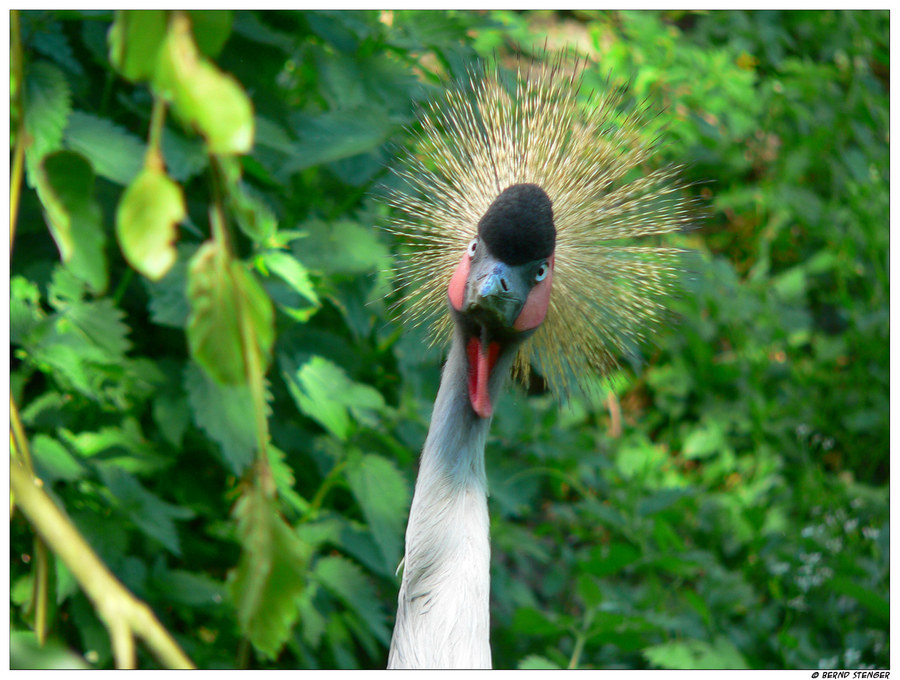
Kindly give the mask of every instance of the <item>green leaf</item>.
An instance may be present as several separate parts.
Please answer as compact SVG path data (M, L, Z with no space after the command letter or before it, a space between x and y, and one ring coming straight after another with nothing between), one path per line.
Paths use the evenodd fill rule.
M279 172L282 177L287 177L307 168L332 162L374 150L384 142L396 127L389 119L370 106L357 109L344 109L329 111L316 115L297 114L294 121L294 129L299 137L289 158Z
M321 304L310 279L308 271L297 259L282 251L266 251L258 257L267 270L279 276L297 292L315 305Z
M714 420L706 420L699 428L692 431L685 440L682 453L686 459L697 459L709 457L721 452L727 445L726 437L721 424Z
M286 301L281 301L276 295L276 301L283 310L295 319L301 322L307 321L320 307L321 303L311 280L307 269L293 256L283 251L266 251L257 256L255 262L258 269L268 276L274 274L289 287L292 291L310 302L312 306L296 306Z
M90 165L81 155L68 151L60 151L45 157L36 174L36 189L45 211L47 222L62 258L72 273L89 285L94 292L99 293L105 290L108 279L104 250L106 238L102 226L102 214L93 197L94 187L94 175Z
M839 575L829 581L828 586L836 593L848 596L856 600L867 609L869 613L886 625L889 620L890 605L887 599L876 592L856 582L845 576Z
M253 398L247 385L229 386L218 383L194 365L187 364L184 375L184 385L195 423L214 441L219 444L224 459L233 473L240 476L253 460L257 445L253 412Z
M10 306L9 310L10 330L10 341L15 344L21 344L37 328L42 324L46 316L43 311L40 304L40 291L37 285L21 276L13 276L10 282Z
M345 472L350 489L359 503L388 569L395 569L402 557L404 533L410 496L406 481L393 462L380 456L372 454L351 456Z
M31 141L26 150L26 163L29 185L33 187L37 185L36 175L41 161L44 156L61 148L63 136L71 109L71 92L65 77L59 68L47 62L37 62L30 65L25 75L24 101L25 109L25 126Z
M170 381L167 386L157 392L153 399L152 410L153 418L165 439L175 448L181 448L183 438L190 421L191 411L188 407L186 397L182 390L174 386L174 379L169 375Z
M248 367L245 363L251 352L256 353L260 367L265 373L274 336L274 310L271 301L259 284L241 263L233 261L215 242L208 242L200 248L191 260L188 273L188 296L191 306L187 329L190 351L195 360L215 379L226 384L241 384L247 381Z
M119 359L132 347L127 337L129 329L122 321L125 313L115 306L115 302L109 298L104 298L94 302L82 302L69 306L60 314L60 318L70 324L110 358Z
M157 89L163 96L172 101L178 114L205 137L210 154L246 154L253 146L254 128L253 108L250 100L238 82L200 55L191 33L189 21L185 15L175 14L170 22L167 36L161 51L154 82Z
M166 33L167 21L167 13L162 10L121 10L116 12L114 22L108 33L109 59L122 76L134 82L150 79L155 72L158 54Z
M350 431L350 410L357 418L365 411L373 410L377 411L384 408L384 400L380 393L372 387L352 381L341 368L332 362L320 356L313 356L296 370L290 369L290 361L282 361L282 372L290 391L301 411L318 422L340 440L346 440Z
M328 591L340 600L363 620L373 635L385 645L389 642L389 634L381 602L377 599L374 589L359 567L354 563L340 556L328 556L317 561L312 574Z
M81 478L85 470L75 457L61 444L55 439L43 434L37 434L31 442L31 450L39 473L51 481L59 479L68 481L72 481Z
M88 159L97 175L125 187L133 181L141 170L146 147L140 139L108 120L85 112L73 111L69 117L69 123L64 136L64 143L66 147L81 154Z
M141 531L158 541L171 552L177 555L181 554L179 539L173 520L185 520L194 517L194 512L187 508L167 503L148 491L133 477L119 468L108 465L100 465L99 471L104 482L118 502L119 507Z
M293 469L285 461L285 453L270 443L267 448L270 469L275 485L278 497L287 503L300 516L306 515L310 509L309 503L294 490L295 478Z
M163 130L161 141L161 149L169 175L178 182L184 183L199 174L207 167L209 158L206 153L202 141L196 138L189 139L167 126Z
M699 669L740 670L749 668L746 661L732 642L723 636L719 636L711 643L704 640L688 640L680 642L670 642L646 648L642 652L650 663L658 667L668 669L691 670Z
M606 545L596 546L589 551L590 558L580 565L584 571L595 576L605 577L616 573L641 558L640 552L629 544L618 542Z
M254 241L261 242L268 240L277 230L277 219L269 206L246 184L238 176L228 183L228 208L236 218L238 224L244 233Z
M313 220L302 225L308 234L307 238L296 240L293 245L293 251L299 261L309 263L315 263L315 269L327 274L359 274L375 272L389 267L390 253L386 246L380 241L375 229L347 220L340 220L330 223L319 220Z
M167 273L175 262L177 255L174 243L177 237L177 224L186 218L186 209L181 188L159 169L147 166L126 189L119 203L116 214L116 233L124 255L129 264L142 274L153 280L159 280Z
M84 77L84 69L81 63L75 55L72 49L71 43L61 23L57 21L48 21L47 14L40 21L40 31L31 34L28 41L31 47L37 52L54 61L66 71L80 77Z
M518 670L556 670L562 668L558 664L543 656L535 654L530 654L520 661L518 665Z
M304 588L310 551L278 514L273 499L268 497L257 483L243 492L235 507L233 514L243 550L237 567L228 574L229 591L237 611L237 619L242 633L247 636L258 651L268 658L276 657L290 634L299 613L298 602Z
M316 608L314 604L314 598L319 589L318 585L314 583L305 589L298 603L300 615L300 630L304 641L309 645L314 648L318 647L326 628L326 619Z
M84 431L76 434L64 429L60 431L60 435L67 445L81 457L101 461L107 467L116 467L126 472L145 475L155 473L171 465L171 460L160 455L144 436L137 421L132 417L126 417L119 426L102 428L96 431Z
M52 639L39 644L35 633L31 631L11 630L9 638L9 657L10 669L21 669L33 671L40 669L54 670L59 669L92 669L91 665L82 658L68 649L59 641Z
M176 247L177 259L167 274L160 281L143 280L150 297L148 305L153 323L181 329L186 328L190 312L190 306L187 295L187 286L189 262L198 249L197 245L181 243Z
M209 608L221 606L227 597L227 590L225 584L202 573L198 573L177 569L162 569L155 569L153 575L156 586L163 595L167 601L180 603L190 607Z
M199 50L209 57L214 58L219 55L230 34L234 16L232 10L188 10L191 22L193 35Z
M656 492L640 501L637 507L637 513L641 516L645 517L653 515L662 511L679 501L682 498L693 495L694 491L688 488L667 488Z

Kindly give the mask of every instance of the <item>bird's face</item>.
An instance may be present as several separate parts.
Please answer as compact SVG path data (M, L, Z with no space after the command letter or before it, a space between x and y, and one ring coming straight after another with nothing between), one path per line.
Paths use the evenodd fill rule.
M449 284L448 295L453 317L465 336L470 404L475 413L484 419L491 415L492 407L488 386L495 365L500 356L513 349L541 324L548 310L554 265L555 232L550 198L535 184L517 184L506 189L496 198L479 222L477 237L470 242Z

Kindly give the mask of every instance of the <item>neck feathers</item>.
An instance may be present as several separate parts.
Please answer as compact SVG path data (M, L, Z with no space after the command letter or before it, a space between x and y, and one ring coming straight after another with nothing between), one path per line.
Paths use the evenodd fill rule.
M467 386L467 364L462 337L456 335L443 374L420 464L406 535L406 546L396 622L389 657L388 668L490 668L489 625L489 570L490 556L487 487L484 465L484 445L491 420L478 417L470 407ZM490 388L492 394L498 393L514 352L507 352L509 356L498 361Z

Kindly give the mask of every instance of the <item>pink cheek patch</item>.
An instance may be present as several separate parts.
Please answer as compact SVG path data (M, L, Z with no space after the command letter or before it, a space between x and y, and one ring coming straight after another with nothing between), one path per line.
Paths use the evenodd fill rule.
M514 324L514 328L518 331L527 331L538 327L543 321L548 310L554 264L551 257L548 274L546 278L535 285L530 292L522 309Z
M462 311L466 283L470 269L470 260L468 253L464 253L460 262L451 279L448 289L448 294L450 302L457 311Z

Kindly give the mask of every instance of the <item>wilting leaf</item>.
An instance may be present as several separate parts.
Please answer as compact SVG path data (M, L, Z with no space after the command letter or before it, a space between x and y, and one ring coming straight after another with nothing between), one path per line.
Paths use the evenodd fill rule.
M246 490L238 501L233 512L243 550L238 565L229 575L229 591L236 607L239 627L260 653L269 658L276 657L288 637L299 614L298 601L304 588L306 567L310 554L309 549L278 514L273 499L267 496L258 484Z
M186 211L183 195L180 186L167 177L161 169L147 166L128 187L121 198L116 215L116 231L120 246L127 261L138 271L153 280L159 280L168 272L174 263L177 255L174 242L177 237L177 223L185 219Z
M212 377L225 384L240 384L246 382L247 368L245 362L252 353L256 353L261 369L265 371L274 337L274 311L271 301L259 284L241 263L231 260L214 241L203 245L191 260L188 273L188 296L191 306L187 330L189 345L193 357ZM242 330L242 320L246 327Z
M240 84L232 77L222 72L200 54L194 41L187 16L175 15L169 25L168 33L161 52L154 82L159 92L173 103L178 114L201 133L207 141L209 152L215 154L236 154L248 152L253 145L254 125L252 104Z

